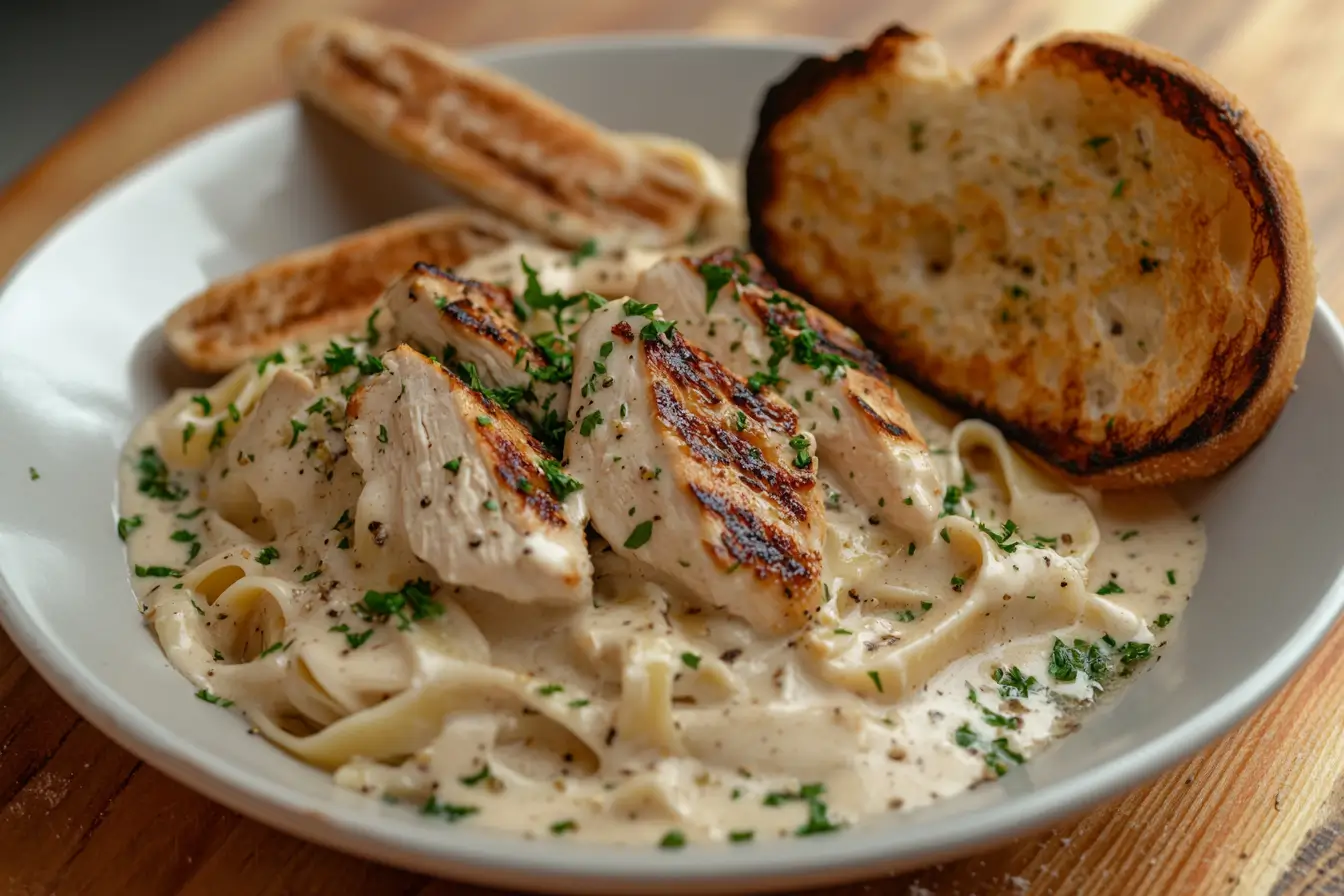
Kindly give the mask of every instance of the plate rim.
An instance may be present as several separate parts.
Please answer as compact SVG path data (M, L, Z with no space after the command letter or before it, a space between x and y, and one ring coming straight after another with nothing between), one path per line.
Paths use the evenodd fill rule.
M217 765L195 756L190 743L165 732L117 691L103 684L92 669L69 659L40 618L28 614L0 568L0 622L29 664L80 716L132 754L186 787L247 817L308 841L423 872L486 884L525 884L540 889L594 892L637 886L646 892L682 890L687 884L713 882L754 890L826 881L854 880L897 867L914 867L1023 835L1082 812L1171 768L1250 715L1312 657L1344 607L1344 564L1303 621L1266 662L1250 672L1225 695L1159 735L1096 769L977 810L903 831L898 842L876 825L840 838L788 842L788 848L724 850L697 846L674 854L646 848L526 841L510 833L456 831L446 837L410 837L364 807L311 800L292 791L276 791L244 765ZM523 56L653 48L716 47L814 53L837 46L837 39L799 36L746 37L678 32L620 32L501 43L459 50L482 62L499 62ZM0 302L39 256L74 222L146 178L171 159L234 130L253 127L266 118L297 114L298 101L283 99L236 114L177 141L109 181L62 216L22 254L0 282ZM1312 323L1344 368L1344 327L1319 296Z

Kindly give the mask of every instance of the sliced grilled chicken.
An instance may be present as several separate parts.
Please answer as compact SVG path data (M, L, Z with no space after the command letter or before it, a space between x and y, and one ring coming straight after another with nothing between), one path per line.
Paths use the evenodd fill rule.
M461 374L474 389L487 390L492 400L522 417L544 441L546 434L560 432L569 400L568 368L554 361L518 329L509 289L457 276L427 264L418 264L386 290L382 302L393 317L393 336L431 355L441 356L445 365Z
M582 494L518 422L487 401L452 372L404 344L382 356L385 371L372 377L354 394L347 408L347 437L353 457L363 471L366 493L360 497L360 513L375 514L367 524L361 516L359 526L378 524L403 531L412 552L450 584L474 586L519 602L581 602L591 599L592 567L584 537L585 512Z
M803 626L822 604L821 549L825 528L811 435L799 432L796 414L777 398L752 392L745 383L681 338L652 308L627 300L596 309L575 338L575 379L566 449L570 472L585 483L593 526L622 554L631 555L674 580L696 599L714 603L767 632L787 632Z
M284 367L276 371L260 398L228 439L221 422L211 442L213 461L207 481L210 504L227 520L262 541L288 536L307 518L340 513L349 497L348 477L335 477L336 464L346 452L341 429L332 423L341 410L338 404L319 396L309 377Z
M789 293L778 290L754 257L729 250L701 259L667 259L644 273L635 294L640 301L657 304L686 337L757 389L775 388L796 408L801 428L815 434L824 474L868 512L913 534L930 538L942 506L943 483L924 442L879 360L865 348L859 337L830 316Z

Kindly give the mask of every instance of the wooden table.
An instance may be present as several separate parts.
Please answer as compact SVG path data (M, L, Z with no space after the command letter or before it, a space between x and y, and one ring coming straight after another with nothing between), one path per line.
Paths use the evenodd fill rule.
M1344 94L1344 5L1335 0L1230 0L1198 4L1173 0L1021 0L1012 4L922 3L911 0L573 0L241 0L170 53L0 195L0 272L6 269L57 219L112 178L191 132L285 93L274 57L277 38L290 23L319 11L343 10L460 45L592 31L686 29L742 33L818 33L863 40L892 19L937 35L964 64L978 58L1013 31L1026 43L1062 28L1112 29L1164 46L1204 67L1240 96L1296 166L1314 230L1323 292L1344 312L1344 179L1333 171L1344 157L1344 122L1335 99ZM1078 821L975 858L833 893L1039 893L1344 893L1344 629L1342 625L1284 693L1228 737L1154 783ZM0 634L0 890L10 893L459 893L471 890L317 848L227 811L132 758L65 706Z

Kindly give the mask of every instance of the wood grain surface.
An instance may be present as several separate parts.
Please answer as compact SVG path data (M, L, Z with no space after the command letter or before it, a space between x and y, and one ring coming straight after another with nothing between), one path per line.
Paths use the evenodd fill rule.
M7 270L43 232L101 186L188 134L284 93L273 48L287 25L318 12L343 11L413 30L457 46L596 31L675 29L751 34L816 33L861 40L895 19L938 35L956 59L969 64L1014 32L1026 43L1067 27L1116 30L1162 46L1207 69L1242 98L1296 166L1313 228L1322 293L1344 312L1344 182L1335 169L1344 158L1344 119L1334 107L1344 90L1344 4L1334 0L1101 0L926 3L909 0L432 0L252 0L236 3L173 51L0 194L0 271ZM1137 792L1074 823L973 858L908 875L825 891L829 894L1154 893L1344 893L1344 628L1339 628L1284 692L1218 744ZM115 746L57 698L5 637L0 634L0 891L7 893L483 893L321 849L239 817L167 778Z

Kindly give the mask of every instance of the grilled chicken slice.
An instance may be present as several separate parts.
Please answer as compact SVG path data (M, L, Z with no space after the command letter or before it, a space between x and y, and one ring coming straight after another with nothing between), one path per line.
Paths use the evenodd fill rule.
M521 602L580 603L592 598L592 565L585 546L583 495L520 424L448 370L404 344L382 356L385 371L372 377L354 394L347 408L347 441L365 480L358 525L376 533L379 527L393 527L388 536L404 534L412 552L432 567L444 582L475 587Z
M703 259L668 259L647 270L641 278L635 294L640 301L657 304L685 337L706 350L717 361L758 388L779 390L797 411L801 428L815 434L824 475L869 513L922 538L931 538L942 506L943 483L924 442L879 360L865 348L857 335L830 316L789 293L778 290L754 257L728 250Z
M536 344L519 330L509 289L468 279L423 263L416 265L387 289L381 302L393 318L392 335L430 355L442 356L444 364L462 375L473 388L488 390L492 399L524 419L538 436L559 431L569 400L568 370L553 362Z
M339 404L319 397L312 381L306 375L281 367L231 437L225 442L223 424L215 433L220 443L207 479L209 503L230 522L262 541L288 537L306 518L339 514L351 496L346 477L334 475L345 452L344 438L338 424Z
M694 598L720 606L766 632L788 632L803 626L822 604L821 551L825 526L811 435L799 432L796 413L777 398L752 392L745 383L686 341L650 308L625 299L596 310L575 337L575 379L566 449L570 472L584 483L594 526L620 554L635 557L681 585Z

